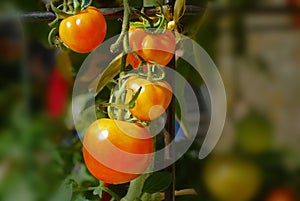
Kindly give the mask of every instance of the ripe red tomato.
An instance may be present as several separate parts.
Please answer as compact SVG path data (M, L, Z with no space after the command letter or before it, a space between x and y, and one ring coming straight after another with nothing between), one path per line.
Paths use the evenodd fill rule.
M267 196L266 201L295 201L297 200L296 197L292 191L292 190L287 187L278 187L280 188L273 189Z
M159 34L151 34L146 32L140 28L131 28L129 32L129 43L132 50L137 52L146 62L152 63L156 63L162 66L166 66L170 62L173 57L176 47L176 43L174 35L171 31L167 30L163 33ZM131 64L134 68L138 67L136 65L136 58L129 55L127 62Z
M162 115L169 105L171 101L172 97L172 88L167 82L163 81L156 82L152 82L143 78L136 77L132 77L128 79L126 84L127 90L126 101L131 101L133 93L136 93L141 86L142 89L135 102L135 106L130 109L131 114L140 120L147 121L155 119Z
M59 35L64 44L71 49L76 52L82 53L86 53L92 51L102 43L106 34L106 22L104 17L100 11L96 8L91 6L90 7L73 16L68 17L62 20L59 27Z
M151 160L152 154L154 147L152 138L147 129L137 124L126 122L109 119L99 119L89 126L85 134L83 142L83 155L85 163L89 171L98 179L110 184L118 184L125 183L132 180L142 174L148 166ZM100 162L104 162L106 164L110 164L110 167Z

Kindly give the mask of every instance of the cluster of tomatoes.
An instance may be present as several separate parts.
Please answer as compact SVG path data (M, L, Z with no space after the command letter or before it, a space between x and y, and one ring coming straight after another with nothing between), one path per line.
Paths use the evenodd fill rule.
M119 113L118 117L111 115L107 118L98 119L89 126L85 133L83 141L83 155L86 166L93 176L102 181L109 184L118 184L125 183L132 180L144 172L150 164L154 150L154 143L151 135L148 129L142 125L143 122L149 122L160 117L165 111L171 102L172 96L172 88L163 78L159 79L153 79L155 68L163 69L171 60L174 55L176 43L174 34L169 30L158 28L154 32L150 29L141 26L138 28L131 26L129 32L129 46L131 50L127 54L127 61L125 65L129 65L134 69L142 68L146 70L145 76L137 74L124 78L120 76L118 86L123 85L118 90L119 96L115 98L123 100L115 102L127 107L127 110L134 121L126 119L122 116L122 109L115 108ZM106 32L106 22L101 12L94 7L90 6L77 13L61 20L56 38L62 45L76 52L81 53L91 52L103 42ZM124 71L122 75L127 74Z
M136 123L136 121L148 122L158 118L163 114L171 102L172 96L172 87L165 81L161 80L157 81L153 81L151 75L146 77L137 75L130 76L125 79L119 78L118 84L125 87L119 87L117 92L113 93L120 95L125 93L124 98L121 102L116 101L115 104L120 104L127 105L130 113L135 122L127 121L123 121L122 110L117 108L117 112L121 113L121 117L112 115L111 118L100 119L90 125L85 134L83 145L83 153L85 162L90 172L97 178L107 183L116 184L124 183L132 180L144 172L150 164L154 150L154 144L150 133L142 124ZM146 33L145 29L140 28L131 30L129 40L131 48L140 56L136 57L133 53L129 53L127 61L134 68L143 68L142 61L135 62L141 57L146 62L146 66L151 65L151 70L158 65L166 65L172 58L174 53L170 52L168 44L164 44L164 40L172 40L173 47L171 51L175 51L175 40L174 36L168 37L172 33L167 31L163 33L155 35L150 33ZM163 35L166 39L159 40L157 39ZM155 44L161 48L156 50ZM134 64L131 63L133 58ZM134 101L132 105L130 103Z

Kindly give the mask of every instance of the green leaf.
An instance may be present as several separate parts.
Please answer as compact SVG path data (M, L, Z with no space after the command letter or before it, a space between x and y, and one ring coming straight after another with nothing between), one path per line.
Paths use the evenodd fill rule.
M73 189L73 185L75 182L76 181L69 179L65 179L62 184L58 190L50 200L51 201L71 201L72 197Z
M120 70L121 63L122 59L122 54L120 54L113 60L112 60L108 66L103 73L102 73L91 83L89 87L89 91L92 92L96 91L95 97L113 78L119 74ZM96 89L94 88L97 87ZM98 81L98 85L97 83Z
M172 181L172 177L171 173L165 172L156 172L147 178L144 184L142 192L145 193L154 193L163 191L168 188Z

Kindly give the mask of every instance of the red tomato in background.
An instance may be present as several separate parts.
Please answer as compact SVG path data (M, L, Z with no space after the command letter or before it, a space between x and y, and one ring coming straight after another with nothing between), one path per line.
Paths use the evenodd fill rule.
M134 179L144 172L149 165L151 160L154 147L152 137L147 129L137 124L121 121L103 118L96 121L90 125L86 131L83 142L83 155L86 166L93 176L102 181L109 184L119 184L128 182ZM101 163L103 160L122 171L118 171ZM112 146L116 147L113 150Z
M71 49L76 52L81 53L86 53L91 51L98 47L103 41L105 37L106 33L107 27L105 19L103 15L97 8L90 6L88 8L73 16L68 17L62 20L59 27L59 35L64 44Z
M49 79L46 97L46 109L49 116L55 118L61 116L65 110L66 105L67 103L67 99L68 95L69 85L68 81L65 80L57 68L54 68L49 78Z
M293 16L292 14L292 19L295 26L300 27L300 14L294 14ZM292 7L300 7L300 0L287 0L287 4Z
M267 196L265 200L266 201L297 201L296 197L294 193L290 188L286 187L280 187L273 189Z

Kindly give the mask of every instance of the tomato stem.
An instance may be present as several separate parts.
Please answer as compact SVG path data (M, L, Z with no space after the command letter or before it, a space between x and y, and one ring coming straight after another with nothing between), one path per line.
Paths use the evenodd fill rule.
M154 27L154 20L149 17L139 10L135 8L131 8L131 11L134 12L134 13L139 15L143 18L147 20L150 25L150 27Z
M122 29L121 33L118 38L116 42L115 43L111 45L110 50L113 53L117 52L119 49L122 43L125 36L126 34L127 36L130 24L130 20L131 10L129 4L129 0L123 0L124 8L124 14L123 18Z
M114 192L110 189L104 186L104 185L103 181L99 181L100 183L101 189L111 195L115 200L119 201L121 200L119 196ZM78 188L73 190L73 192L80 192L93 191L99 188L99 186L94 187L80 188Z
M137 178L131 181L130 184L128 191L125 197L124 197L119 201L132 201L137 199L141 196L143 185L145 181L149 175L150 174L142 174Z
M147 65L147 72L148 70L147 75L147 80L152 81L152 73L151 66L148 62Z
M67 12L67 0L64 0L63 3L63 10L62 8L63 12Z
M73 1L72 0L68 0L68 4L67 2L68 7L68 11L73 11L73 5L72 7Z
M105 186L103 181L99 181L101 186L101 189L111 195L113 199L114 198L116 201L120 201L120 197L114 192L112 190Z

